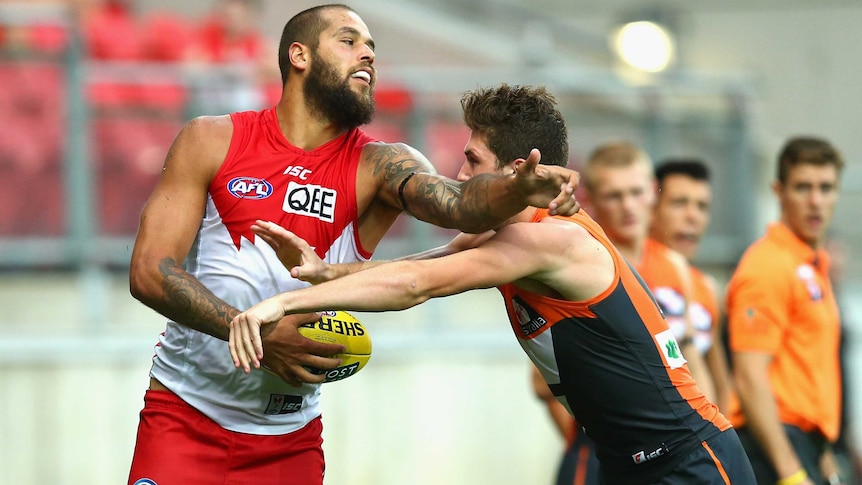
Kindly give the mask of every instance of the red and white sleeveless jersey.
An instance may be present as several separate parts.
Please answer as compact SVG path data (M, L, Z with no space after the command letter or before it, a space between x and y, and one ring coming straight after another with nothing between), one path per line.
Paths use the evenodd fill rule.
M256 237L249 227L258 219L275 222L308 241L320 257L330 263L368 260L372 254L362 248L358 238L356 172L363 147L374 140L358 129L354 129L312 151L305 151L290 144L280 130L275 110L231 114L234 130L227 156L209 187L205 213L195 241L184 264L185 269L221 299L241 310L275 294L304 287L308 284L292 278L266 242ZM188 403L227 429L239 432L270 435L287 433L300 428L320 414L319 385L291 386L269 372L255 369L248 375L234 368L226 342L169 320L156 348L151 375Z

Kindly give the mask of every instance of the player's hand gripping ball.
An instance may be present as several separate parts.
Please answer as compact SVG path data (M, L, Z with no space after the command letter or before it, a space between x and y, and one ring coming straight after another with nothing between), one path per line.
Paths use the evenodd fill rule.
M371 339L366 329L359 320L349 313L342 311L326 311L321 313L321 318L317 321L299 326L299 332L306 337L320 342L341 344L345 346L345 352L333 356L342 360L341 365L334 369L308 369L313 373L326 375L324 382L331 382L345 379L359 372L366 364L371 356L372 346Z

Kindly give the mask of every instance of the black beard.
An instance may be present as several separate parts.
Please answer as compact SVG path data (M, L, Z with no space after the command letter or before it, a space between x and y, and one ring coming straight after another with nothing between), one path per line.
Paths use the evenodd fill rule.
M307 105L312 113L334 124L340 129L349 129L364 125L371 121L375 108L373 99L370 95L366 97L353 92L349 85L349 80L343 79L335 66L327 62L316 54L312 54L312 64L308 76L303 85L303 91Z

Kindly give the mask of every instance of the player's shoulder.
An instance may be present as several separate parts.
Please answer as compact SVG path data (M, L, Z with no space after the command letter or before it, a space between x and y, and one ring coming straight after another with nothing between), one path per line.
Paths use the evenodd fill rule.
M229 148L233 131L233 125L228 115L221 116L202 116L191 119L182 127L168 153L169 166L180 166L188 168L200 173L212 176L224 160Z
M764 237L755 241L744 251L736 270L752 268L759 272L768 268L771 272L783 268L791 268L793 265L793 254L785 247L773 240Z
M779 288L786 288L788 283L794 280L793 275L796 269L794 260L791 254L767 240L762 239L757 241L747 248L740 259L731 277L729 284L729 292L734 292L739 288L767 286L775 291Z
M564 218L547 215L531 222L518 222L507 225L497 230L498 233L507 234L511 237L516 237L522 245L533 246L538 249L563 252L571 248L582 248L588 243L599 242L585 226L569 218Z
M546 213L534 222L540 223L540 227L557 227L567 232L578 236L579 237L592 237L590 232L583 222L579 221L573 217L552 216Z
M212 143L223 139L229 141L232 135L234 127L233 122L230 115L208 115L206 116L199 116L187 121L181 130L179 137L190 143Z

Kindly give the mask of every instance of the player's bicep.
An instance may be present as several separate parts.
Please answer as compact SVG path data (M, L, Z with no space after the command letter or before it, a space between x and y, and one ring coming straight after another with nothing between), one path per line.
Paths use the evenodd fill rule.
M193 241L205 209L207 189L210 181L225 155L229 141L229 133L225 133L224 120L218 121L197 119L190 122L179 133L168 151L160 178L143 208L133 258L151 258L172 257L179 263L185 256Z

